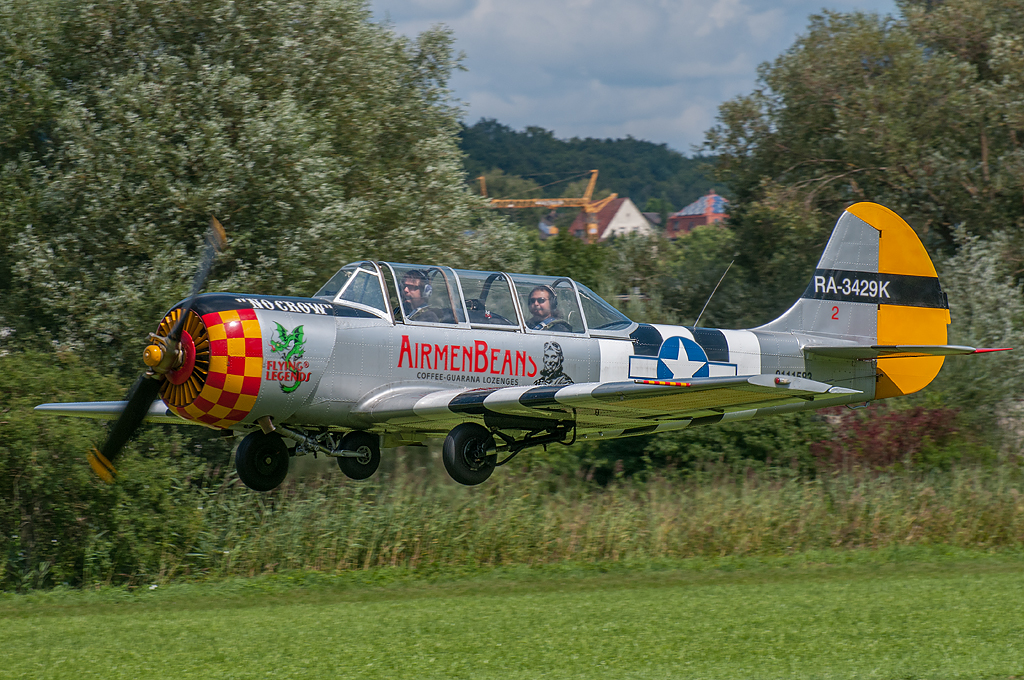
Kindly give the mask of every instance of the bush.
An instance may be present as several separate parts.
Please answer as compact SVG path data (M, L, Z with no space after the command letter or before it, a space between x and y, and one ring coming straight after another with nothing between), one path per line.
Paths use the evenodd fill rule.
M784 467L789 474L814 475L815 460L811 452L812 443L828 436L828 426L817 412L804 412L756 420L714 425L652 435L595 442L581 442L570 447L552 446L545 452L529 452L530 464L544 466L559 474L576 474L605 485L613 479L635 476L644 479L654 474L670 473L688 477L709 478Z
M84 453L105 438L105 425L88 419L57 417L32 411L38 403L122 399L124 384L81 363L74 355L33 353L0 355L0 553L0 588L16 588L110 580L119 575L158 568L167 555L188 544L192 503L182 501L194 475L210 460L222 463L227 449L223 441L210 440L210 431L196 428L146 427L116 462L122 478L117 485L106 485L92 474Z
M899 467L910 469L947 469L956 463L977 463L991 460L995 457L991 449L976 442L967 428L962 427L959 408L919 405L901 408L880 405L870 410L853 411L840 407L826 410L823 415L832 423L832 438L812 443L811 450L819 471L831 472L853 468L884 470Z

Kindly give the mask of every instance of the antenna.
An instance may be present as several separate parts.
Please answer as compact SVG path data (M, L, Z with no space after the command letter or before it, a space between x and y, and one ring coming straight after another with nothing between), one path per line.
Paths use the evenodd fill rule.
M699 321L715 293L724 279L732 265L735 263L735 258L727 267L725 271L713 290L693 325L694 329L698 326Z

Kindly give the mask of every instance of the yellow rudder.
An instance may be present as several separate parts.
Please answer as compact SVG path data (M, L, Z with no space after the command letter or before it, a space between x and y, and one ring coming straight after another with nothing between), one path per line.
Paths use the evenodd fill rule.
M877 314L877 345L944 345L947 341L947 327L950 322L950 315L933 264L918 236L910 226L893 211L874 203L857 203L846 210L880 232L878 268L880 276L886 274L900 277L904 287L920 292L909 299L900 300L905 304L879 304ZM879 358L875 399L904 395L920 390L933 380L943 364L943 357Z

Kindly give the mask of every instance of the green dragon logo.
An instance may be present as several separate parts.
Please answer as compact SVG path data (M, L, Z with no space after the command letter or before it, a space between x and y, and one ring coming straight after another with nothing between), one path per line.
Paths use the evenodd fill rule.
M309 374L301 372L303 368L308 368L308 362L297 362L304 356L304 326L300 325L289 332L279 323L275 322L277 339L271 341L270 347L271 351L279 353L283 361L282 371L274 373L281 381L281 388L283 392L288 393L295 391L301 384L309 379ZM285 384L286 380L294 380L294 384Z

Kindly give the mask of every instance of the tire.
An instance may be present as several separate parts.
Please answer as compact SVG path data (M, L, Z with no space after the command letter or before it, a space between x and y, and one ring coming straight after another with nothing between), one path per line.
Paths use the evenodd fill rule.
M444 440L443 449L443 461L448 474L458 483L469 486L477 485L487 480L495 469L497 458L496 454L487 452L495 450L494 438L487 429L475 423L464 423L453 428Z
M258 430L246 436L239 445L235 457L236 470L239 478L247 487L255 491L264 492L269 491L279 486L287 476L290 458L288 449L281 435L275 432L267 435Z
M380 462L380 456L379 437L363 431L356 431L348 433L342 440L341 448L345 450L356 451L361 454L359 458L347 457L338 457L337 461L340 469L345 475L354 480L364 480L372 476L378 469Z

